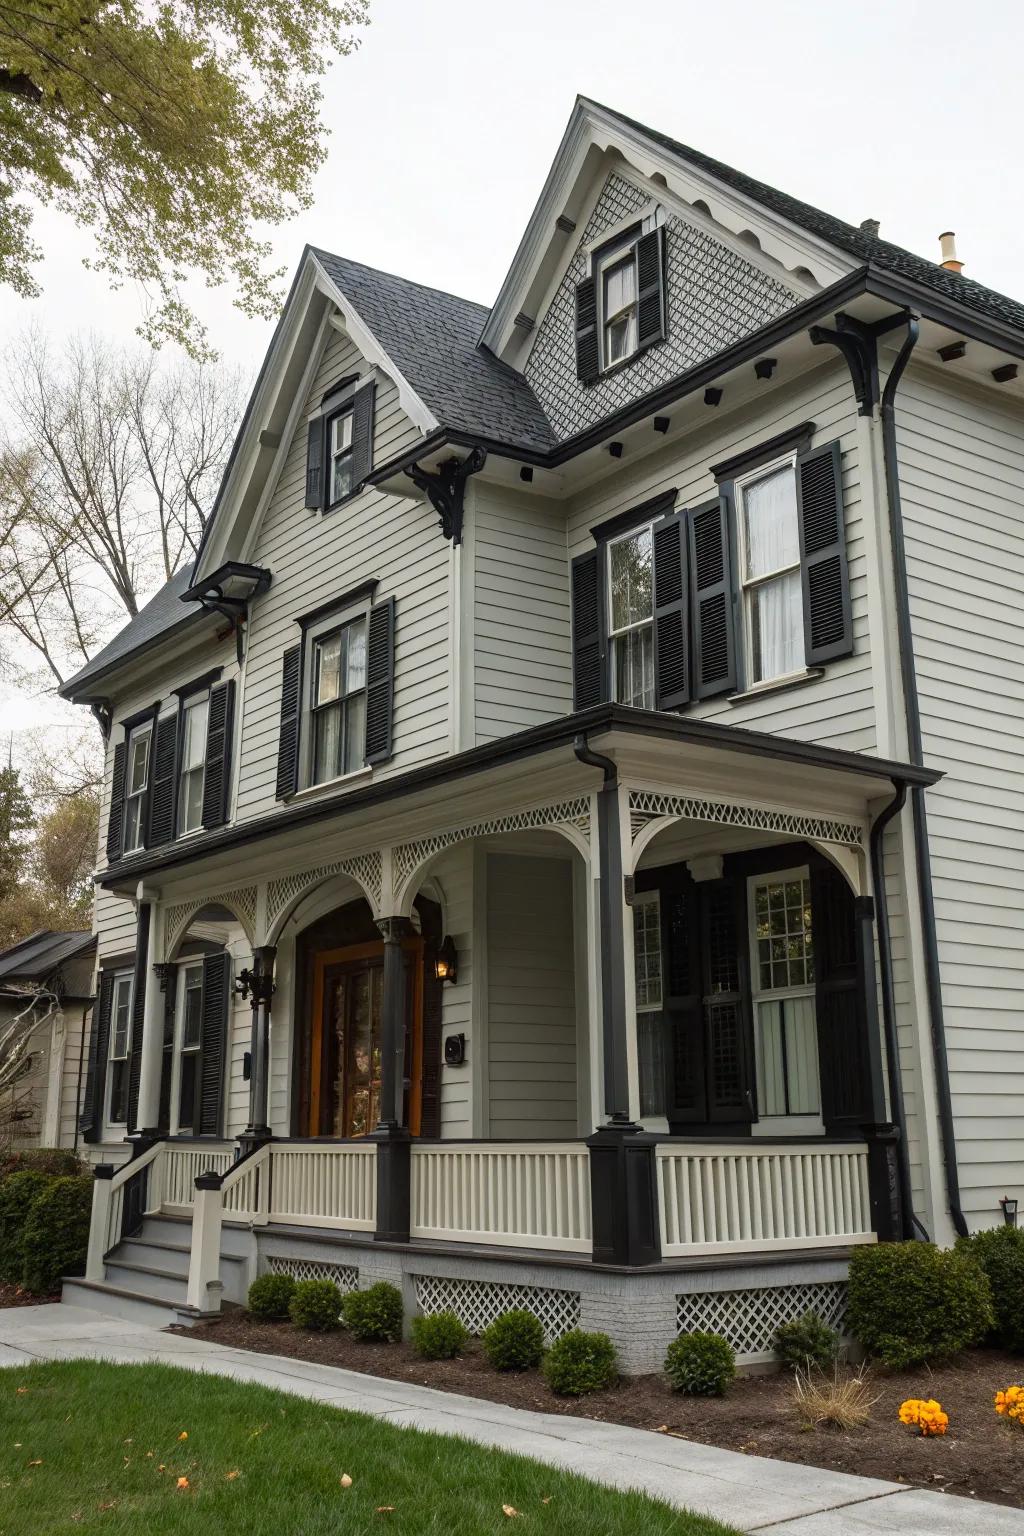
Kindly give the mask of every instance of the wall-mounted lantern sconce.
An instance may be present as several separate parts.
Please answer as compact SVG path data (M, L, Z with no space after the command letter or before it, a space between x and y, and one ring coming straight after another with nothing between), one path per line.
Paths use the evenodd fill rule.
M1018 1223L1018 1200L1014 1197L1004 1196L998 1201L1002 1210L1004 1222L1007 1226L1016 1227Z
M435 977L438 981L454 983L457 979L458 963L457 951L450 935L445 935L436 953L434 961L434 969Z

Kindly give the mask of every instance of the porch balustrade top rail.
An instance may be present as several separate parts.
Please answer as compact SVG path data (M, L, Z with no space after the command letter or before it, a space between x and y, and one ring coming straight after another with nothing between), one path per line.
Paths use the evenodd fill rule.
M195 1178L200 1174L211 1171L223 1174L229 1170L237 1157L235 1142L194 1141L170 1139L159 1144L150 1178L147 1205L147 1210L151 1212L162 1210L170 1214L189 1214L193 1206Z
M582 1142L445 1144L436 1142L412 1147L411 1237L585 1252L592 1250L589 1152Z
M663 1256L669 1257L809 1248L832 1242L846 1244L872 1242L867 1149L863 1143L810 1144L747 1143L709 1145L662 1143L657 1148L657 1185Z

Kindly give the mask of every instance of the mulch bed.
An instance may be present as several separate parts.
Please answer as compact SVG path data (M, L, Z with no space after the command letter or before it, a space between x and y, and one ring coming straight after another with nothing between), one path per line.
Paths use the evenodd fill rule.
M60 1294L44 1295L31 1294L19 1286L8 1283L0 1282L0 1309L15 1307L41 1305L60 1301Z
M942 1366L905 1373L872 1372L872 1394L877 1396L868 1425L850 1432L803 1428L792 1407L792 1378L784 1374L738 1378L723 1399L696 1399L674 1394L659 1375L623 1379L616 1387L581 1399L561 1399L550 1392L538 1370L509 1375L494 1372L475 1339L460 1360L433 1362L422 1360L409 1345L361 1343L344 1331L327 1334L302 1333L289 1324L256 1322L234 1309L216 1321L190 1330L191 1336L234 1347L333 1365L383 1378L401 1380L538 1411L568 1414L676 1434L685 1438L738 1451L889 1480L1013 1506L1024 1506L1024 1429L994 1414L994 1391L1024 1379L1024 1359L992 1348L971 1351ZM925 1440L898 1422L898 1406L908 1397L937 1398L951 1418L946 1437Z

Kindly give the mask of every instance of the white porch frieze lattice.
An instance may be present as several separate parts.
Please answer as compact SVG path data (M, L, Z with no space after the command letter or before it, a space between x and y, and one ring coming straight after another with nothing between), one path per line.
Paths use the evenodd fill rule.
M383 858L379 849L309 869L299 870L268 883L266 921L268 932L272 930L279 916L302 895L330 877L341 874L349 876L362 888L376 915L380 911L383 889Z
M578 846L583 846L589 837L590 825L590 795L581 795L572 799L526 809L444 830L414 841L397 844L393 850L393 879L396 898L404 897L415 875L437 854L461 841L519 831L549 828L572 828Z
M169 955L196 915L205 907L213 905L225 907L235 915L251 942L255 942L257 888L252 886L202 896L168 906L164 915L165 949Z
M630 788L628 798L632 844L634 844L653 820L692 820L782 834L858 848L863 844L863 829L857 822L748 803Z

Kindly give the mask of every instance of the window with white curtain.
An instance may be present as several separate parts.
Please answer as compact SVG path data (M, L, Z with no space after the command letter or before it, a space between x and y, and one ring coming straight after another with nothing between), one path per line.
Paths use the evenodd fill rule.
M804 868L752 877L749 883L751 969L760 1121L774 1121L773 1130L789 1129L815 1133L821 1129L821 1098L817 1040L810 872Z
M204 693L187 700L182 711L182 735L178 800L179 836L201 828L209 709L209 694Z
M357 770L364 762L367 671L367 619L361 616L315 641L313 684L313 742L311 783L323 783Z
M608 546L608 605L611 658L612 694L615 701L640 708L653 709L655 704L653 628L652 525L647 524L610 542Z
M624 253L620 252L610 257L601 267L602 362L605 369L630 357L636 350L638 342L638 326L637 303L638 294L636 248L634 243Z
M764 468L736 483L736 505L743 598L747 682L752 686L805 670L805 653L795 463L792 458Z
M107 1124L112 1126L125 1124L127 1120L129 1081L130 1037L134 979L132 972L123 972L114 977L111 1014L108 1061Z

